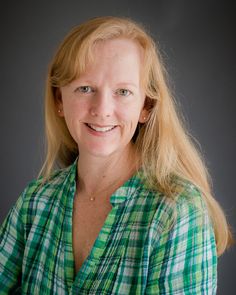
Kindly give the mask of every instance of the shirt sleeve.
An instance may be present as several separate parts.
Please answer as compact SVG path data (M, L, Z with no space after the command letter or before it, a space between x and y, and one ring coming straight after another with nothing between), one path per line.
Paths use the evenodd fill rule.
M150 264L146 294L169 294L173 295L188 294L216 294L217 284L217 256L215 238L211 221L203 202L200 192L195 189L191 194L191 203L186 197L177 202L175 218L172 227L161 232L158 240L150 259Z
M22 195L11 210L0 228L0 294L16 294L20 288L21 274L23 256L24 248L24 229L20 214L20 210L22 206Z

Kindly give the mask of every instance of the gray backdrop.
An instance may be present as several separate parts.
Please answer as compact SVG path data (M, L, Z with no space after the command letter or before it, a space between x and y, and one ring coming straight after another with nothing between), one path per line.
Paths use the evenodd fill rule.
M1 192L0 221L1 223L23 189L31 179L36 177L43 160L43 107L44 85L48 64L57 46L69 29L90 17L106 15L129 16L145 24L152 33L153 37L158 40L171 77L171 83L176 97L182 109L189 128L193 135L201 144L201 148L213 179L215 197L224 209L230 223L235 229L236 219L236 203L234 190L235 174L235 95L236 91L235 82L236 72L235 57L236 49L235 18L236 6L234 1L195 1L189 0L137 1L78 1L27 1L5 1L1 3L0 14L1 25L0 30L1 41L0 52L0 63L1 107L0 115L1 139ZM219 259L218 270L218 294L235 294L236 255L235 247L228 251Z

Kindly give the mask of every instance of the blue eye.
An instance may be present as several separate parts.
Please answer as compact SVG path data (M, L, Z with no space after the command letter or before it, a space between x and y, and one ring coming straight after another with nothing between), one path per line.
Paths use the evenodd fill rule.
M116 94L123 96L129 96L131 93L131 91L127 89L118 89L116 92Z
M89 93L93 92L93 89L89 86L81 86L77 88L76 91L78 91L82 93Z

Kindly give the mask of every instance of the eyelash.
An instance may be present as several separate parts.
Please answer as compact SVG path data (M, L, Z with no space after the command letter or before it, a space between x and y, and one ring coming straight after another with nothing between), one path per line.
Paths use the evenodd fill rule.
M130 90L121 88L122 89L118 89L115 93L119 95L127 97L128 96L132 94L132 92ZM125 91L129 93L125 95L120 92Z
M96 91L90 86L84 85L86 86L81 86L75 89L75 92L79 92L85 94L91 93ZM118 95L126 97L132 94L133 94L130 90L123 88L121 88L117 90L116 89L115 94ZM85 90L86 88L87 90L87 91ZM126 94L123 93L126 92Z
M92 87L85 85L87 86L81 86L77 88L76 88L75 92L77 92L77 91L85 94L90 93L95 91L92 89ZM90 91L84 91L85 88L90 89Z

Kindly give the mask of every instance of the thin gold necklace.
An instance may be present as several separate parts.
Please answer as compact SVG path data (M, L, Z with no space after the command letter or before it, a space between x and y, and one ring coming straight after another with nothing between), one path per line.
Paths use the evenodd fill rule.
M110 185L103 189L95 193L91 194L90 194L88 199L92 202L94 202L96 200L95 195L101 194L103 192L111 188L112 186L113 184L114 186L114 182L113 181ZM77 187L79 187L79 180L77 180ZM118 183L117 181L116 186L118 186L119 182ZM77 194L78 196L78 193Z
M89 198L90 201L93 202L96 200L95 195L95 194L97 195L109 189L114 185L114 189L115 187L116 189L122 185L127 178L123 178L125 179L119 179L119 181L115 182L113 182L104 189L99 191L95 193L90 195ZM137 169L132 168L130 169L129 178L134 174ZM77 179L76 183L77 185L77 189L79 186L79 179ZM114 191L116 190L112 190L112 192Z

